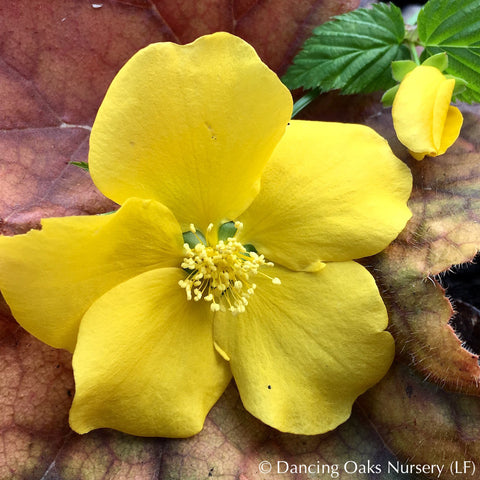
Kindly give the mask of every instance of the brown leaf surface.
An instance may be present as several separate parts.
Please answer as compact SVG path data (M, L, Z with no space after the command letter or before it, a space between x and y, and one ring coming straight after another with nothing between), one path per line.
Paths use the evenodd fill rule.
M42 217L91 214L114 210L115 206L112 202L102 196L94 187L88 174L68 162L78 159L85 160L88 147L88 130L81 128L64 128L46 127L35 129L18 129L7 131L0 131L0 192L0 233L7 234L23 233L31 228L36 227Z
M401 477L389 474L387 470L389 461L395 464L397 460L385 446L372 425L367 420L361 409L355 408L349 421L333 432L318 436L307 436L284 434L274 430L261 423L245 411L235 388L231 386L210 413L203 431L192 439L169 441L164 451L160 478L188 480L196 480L202 478L232 478L244 480L254 480L261 478L272 480L317 478L362 479L371 478L377 468L381 469L382 477L377 470L376 475L385 480L400 478L407 480L414 478L407 475ZM262 474L262 461L264 468L271 468L270 472Z
M464 123L459 140L444 155L419 162L413 159L397 139L393 127L390 109L381 109L378 94L363 96L323 95L303 113L304 118L334 121L354 121L369 125L388 140L395 154L410 166L415 183L409 203L413 216L405 229L394 243L382 253L363 262L376 278L389 311L391 328L396 340L398 354L406 361L412 363L426 378L436 382L442 387L479 396L480 369L477 356L464 349L449 323L453 310L436 275L449 269L453 265L471 261L480 247L480 110L476 107L464 106Z
M294 3L289 0L251 1L212 0L192 1L148 0L109 0L102 2L67 0L60 2L44 0L19 0L0 3L0 199L0 233L11 234L23 232L38 224L40 217L99 213L111 210L116 207L97 192L87 174L68 164L69 161L86 161L88 148L88 134L97 110L109 84L118 70L136 51L152 42L163 41L188 42L203 34L224 29L241 36L252 43L266 62L281 74L312 28L332 16L357 6L358 0L302 0Z
M65 436L69 435L68 413L74 389L71 367L71 356L63 351L53 349L43 344L21 329L11 317L5 304L1 300L0 305L0 423L0 479L17 480L41 478L56 455L62 444Z
M135 51L152 42L168 40L186 43L202 34L218 30L231 31L251 42L265 61L281 74L311 29L328 18L358 5L358 1L308 0L293 2L286 0L212 0L208 1L130 0L97 2L30 0L0 2L0 233L17 234L37 226L41 217L98 213L114 209L115 205L98 193L86 173L71 165L69 161L85 161L87 157L89 129L108 85L119 68ZM74 388L69 354L45 346L24 332L12 319L4 303L0 301L0 358L2 375L0 381L1 423L0 480L134 479L219 477L223 471L227 478L258 478L257 459L295 459L316 462L321 452L321 463L355 459L365 462L376 455L385 460L389 454L372 428L363 424L363 416L357 412L350 423L326 437L298 437L281 435L258 422L245 412L233 387L213 410L201 435L187 440L142 439L103 429L80 437L69 430L67 417Z
M368 473L382 471L382 480L398 479L411 480L412 476L399 476L388 472L388 461L396 466L397 460L384 445L373 427L366 419L364 412L359 408L355 408L351 419L334 432L320 436L304 436L281 434L256 420L244 410L235 388L231 385L209 415L203 431L193 438L175 440L138 438L108 430L99 430L83 436L71 434L64 437L63 443L59 446L54 458L44 455L44 463L31 473L26 468L0 477L9 479L40 478L41 467L48 466L42 480L101 480L164 479L193 480L211 478L236 478L244 480L262 478L277 480L287 478L306 479L305 472L296 474L295 469L310 468L311 478L319 478L359 479L368 478ZM261 462L268 462L273 469L264 477L261 471Z
M471 261L480 247L480 145L478 135L480 131L480 115L466 112L461 137L453 147L443 156L418 162L410 158L394 137L390 120L385 114L372 117L370 124L389 139L393 149L409 163L414 179L414 189L409 203L413 216L406 229L387 250L372 260L377 279L384 290L384 296L390 308L390 318L400 354L410 360L418 371L444 388L479 395L480 370L477 356L461 347L461 343L448 323L453 313L451 306L434 276L448 269L453 265Z
M388 138L394 151L412 167L415 185L410 205L414 215L403 235L383 254L365 260L378 282L386 302L398 348L398 359L386 379L360 399L349 421L330 434L309 437L280 434L254 419L243 408L235 389L231 386L209 415L203 432L186 440L141 439L105 429L79 437L68 429L67 416L73 390L69 355L41 344L17 326L0 301L0 391L1 413L0 480L117 480L233 478L238 479L333 478L327 474L275 473L278 461L316 466L339 465L340 478L353 480L371 478L410 480L418 477L387 472L388 462L407 461L442 465L472 460L480 465L480 453L474 443L480 439L479 369L477 356L464 349L448 323L453 309L433 276L455 264L470 261L479 246L480 150L480 117L475 109L466 111L462 137L446 156L415 162L394 137L389 111L380 110L377 96L344 97L333 94L323 96L304 114L310 118L367 123ZM15 234L36 226L42 216L100 213L116 207L97 192L86 173L68 164L69 160L86 161L89 129L106 88L118 69L135 51L153 41L170 40L185 43L202 34L217 30L231 31L251 42L269 65L281 74L313 25L358 3L354 1L225 0L181 1L157 0L114 0L103 2L20 0L0 4L0 233ZM273 471L264 477L259 471L260 461L271 461ZM367 469L379 464L382 474ZM454 478L446 472L441 478Z
M389 375L361 399L360 404L389 448L402 459L408 459L413 463L431 463L444 464L446 469L454 462L473 461L480 466L480 452L470 444L479 440L479 430L470 426L480 423L480 380L479 357L464 348L449 323L455 308L455 299L448 300L439 282L442 273L453 265L471 261L480 247L480 111L478 107L463 106L464 122L460 137L445 155L416 162L395 137L390 110L379 107L377 94L366 97L326 95L321 97L304 112L305 118L335 121L355 121L369 125L387 139L396 155L404 160L412 170L414 185L409 203L413 216L406 228L395 242L381 254L362 261L376 278L389 312L390 328L396 339L397 359ZM442 473L442 478L465 478L460 474Z
M476 446L480 438L480 431L477 427L480 421L480 379L479 356L464 349L449 323L454 311L435 275L449 269L452 265L471 261L480 246L480 167L480 110L466 107L464 111L464 123L460 139L444 156L419 162L409 158L394 136L390 120L382 114L371 117L368 123L388 138L395 152L410 164L414 179L414 188L410 203L414 215L404 232L385 252L372 258L368 262L380 286L390 314L391 328L396 340L398 357L388 376L362 398L360 402L386 443L401 458L410 458L412 462L445 465L444 479L465 478L472 473L471 466L480 464L480 451Z
M446 392L434 384L427 382L412 369L400 363L396 363L381 383L361 398L360 403L386 444L398 454L400 458L408 458L411 464L428 464L444 466L444 470L441 476L441 480L452 480L462 478L478 478L478 468L480 456L480 399L476 397ZM472 476L474 464L476 475ZM427 478L438 478L435 474Z

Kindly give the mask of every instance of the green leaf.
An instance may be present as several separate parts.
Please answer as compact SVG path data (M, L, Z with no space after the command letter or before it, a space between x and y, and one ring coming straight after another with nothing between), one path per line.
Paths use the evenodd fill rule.
M69 163L82 169L86 171L89 171L89 167L87 162L81 161L80 162L74 161L69 162Z
M382 104L384 107L388 107L393 105L393 102L400 85L399 84L387 90L384 94L381 99Z
M312 36L305 43L301 52L295 57L294 62L282 80L291 89L302 87L306 89L318 88L323 92L339 88L345 94L386 90L394 85L390 68L390 62L409 58L409 51L402 43L405 33L404 22L399 8L391 4L376 4L370 9L361 9L339 16L315 29Z
M455 81L455 85L454 90L452 95L455 99L457 97L467 89L468 83L464 79L450 75L446 75L446 78L453 78Z
M464 79L469 83L466 89L457 99L469 103L480 102L480 0L430 0L421 11L418 18L418 31L420 40L425 47L422 58L444 52L448 54L449 64L445 72Z
M293 118L302 110L309 105L312 101L316 99L320 93L317 88L309 91L294 103L292 113L292 118Z
M233 238L235 235L237 231L237 229L235 225L235 222L231 221L230 222L224 223L219 227L218 232L218 239L221 240L225 241L229 238Z
M401 82L407 73L408 73L417 67L417 65L414 61L410 60L402 60L398 61L392 62L391 69L392 67L392 73L393 77L396 81Z
M197 230L195 233L191 231L189 231L183 232L183 238L184 242L188 244L190 248L194 248L198 243L201 243L206 244L206 240L204 236L201 232Z
M111 211L102 213L98 213L97 215L102 216L110 215L115 213L117 211L115 210Z
M425 60L422 63L423 66L432 66L438 69L442 72L448 68L448 55L444 52L440 53L429 57Z

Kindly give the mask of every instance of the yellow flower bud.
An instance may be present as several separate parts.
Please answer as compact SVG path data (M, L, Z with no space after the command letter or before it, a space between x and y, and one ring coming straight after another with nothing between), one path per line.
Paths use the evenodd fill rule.
M458 108L450 105L455 83L455 79L447 79L437 68L430 66L419 66L404 76L394 100L392 108L392 114L395 131L400 142L406 146L414 158L421 160L427 155L432 157L443 154L457 139L464 119Z

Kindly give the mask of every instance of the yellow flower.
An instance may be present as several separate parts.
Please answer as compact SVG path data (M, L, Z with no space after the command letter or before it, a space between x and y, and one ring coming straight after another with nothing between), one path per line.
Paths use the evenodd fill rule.
M233 35L218 32L184 46L167 43L152 44L135 55L117 75L107 93L92 130L89 163L94 182L105 195L122 205L111 215L43 219L42 230L0 240L0 287L18 322L45 343L72 351L76 391L70 415L71 427L80 434L102 426L144 436L189 436L199 431L209 410L234 376L245 408L258 418L282 431L311 434L329 431L349 417L353 400L383 376L392 361L395 344L387 331L387 313L372 276L353 259L379 252L398 234L410 216L406 203L412 185L409 170L393 155L385 140L366 126L302 121L289 121L293 104L289 92L249 45Z
M447 79L436 67L423 65L415 68L405 76L400 85L392 106L392 114L395 130L399 140L407 147L414 158L421 160L427 155L432 157L443 154L458 138L463 121L462 113L457 108L450 105L455 84L455 79Z

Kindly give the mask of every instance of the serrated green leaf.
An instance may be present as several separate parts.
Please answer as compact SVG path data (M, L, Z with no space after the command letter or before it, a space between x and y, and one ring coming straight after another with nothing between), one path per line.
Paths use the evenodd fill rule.
M480 0L430 0L421 11L418 18L418 30L420 39L425 48L422 58L444 52L448 53L449 65L445 72L464 79L469 83L466 90L458 96L459 100L469 103L480 102Z
M294 62L282 80L291 89L302 87L306 89L318 88L322 91L338 89L347 94L385 90L393 86L395 82L391 77L390 62L409 58L409 51L402 43L405 33L404 23L400 9L392 4L376 4L370 9L361 9L339 16L315 29L312 36L305 43L301 52L295 57Z

